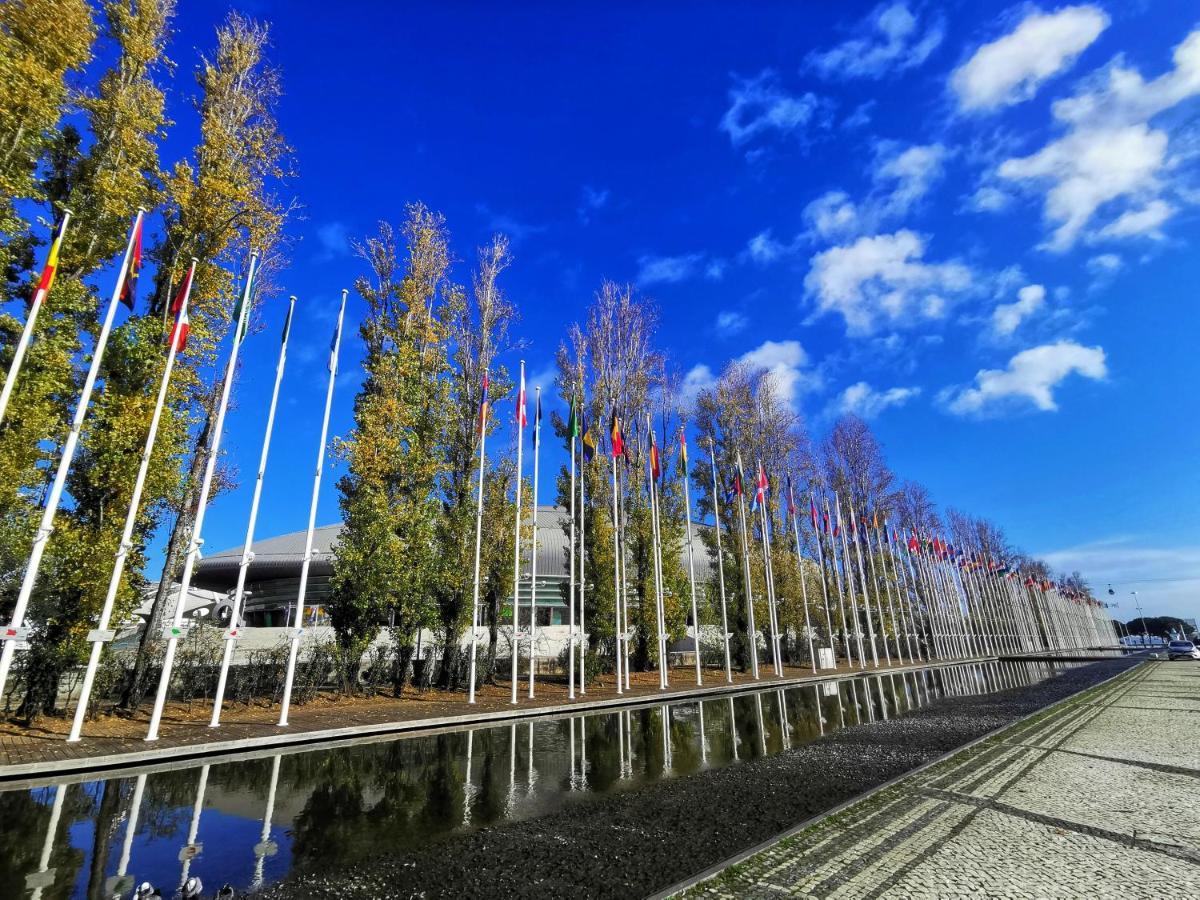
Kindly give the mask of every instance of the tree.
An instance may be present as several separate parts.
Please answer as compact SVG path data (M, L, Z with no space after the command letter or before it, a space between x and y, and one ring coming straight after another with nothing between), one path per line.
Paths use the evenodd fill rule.
M378 235L357 248L372 270L372 279L360 278L356 287L369 308L360 330L366 347L365 381L355 400L355 428L335 448L350 469L338 485L345 524L331 581L330 616L346 664L344 685L351 686L361 656L381 624L389 623L394 657L393 683L398 691L403 687L417 629L436 625L439 613L434 599L442 549L438 543L440 505L435 491L449 473L444 444L450 398L448 334L456 300L445 302L449 261L448 238L443 219L419 204L410 205L402 232L407 255L402 272L394 232L385 222Z
M439 556L441 571L433 586L444 640L438 682L443 687L456 687L462 676L459 648L463 631L470 624L473 592L481 389L485 373L489 380L489 402L502 403L512 391L507 369L497 363L497 356L509 347L509 330L516 312L496 282L511 262L507 239L498 235L481 250L469 297L455 290L448 298L446 315L453 354L449 412L445 440L446 471L438 490L443 511L438 524L437 544L444 550ZM514 513L503 490L496 492L494 485L483 508L483 530L489 534L504 532ZM512 553L490 542L481 546L481 580L485 589L489 583L484 574L507 568ZM509 468L494 446L491 463L485 473L485 483ZM485 430L488 437L495 436L500 419L489 413Z

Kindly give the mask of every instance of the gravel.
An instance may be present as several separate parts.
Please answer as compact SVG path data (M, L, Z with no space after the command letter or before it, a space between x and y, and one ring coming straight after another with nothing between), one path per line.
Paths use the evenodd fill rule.
M284 881L259 894L268 898L453 897L537 896L639 897L661 890L977 738L1119 673L1137 663L1123 659L1099 662L1068 670L1049 681L981 696L946 699L903 718L846 728L785 753L608 795L530 820L516 821L442 839L341 870L312 871L294 870Z

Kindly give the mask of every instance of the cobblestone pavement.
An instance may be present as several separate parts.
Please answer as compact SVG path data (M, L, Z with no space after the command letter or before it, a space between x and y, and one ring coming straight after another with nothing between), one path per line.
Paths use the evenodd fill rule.
M774 845L687 892L689 897L1034 898L1200 896L1200 805L1196 800L1200 769L1200 664L1154 662L1057 706Z

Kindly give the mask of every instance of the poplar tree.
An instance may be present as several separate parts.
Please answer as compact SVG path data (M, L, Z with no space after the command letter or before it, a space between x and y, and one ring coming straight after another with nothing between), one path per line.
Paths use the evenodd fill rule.
M456 687L462 678L460 645L464 630L470 626L474 579L474 560L478 482L480 403L485 372L489 380L489 398L491 404L485 430L489 439L495 436L503 413L497 414L495 405L504 410L513 385L506 368L496 360L510 345L509 330L516 312L496 281L511 262L507 239L498 235L480 251L469 295L456 289L448 295L446 315L453 350L445 438L446 471L437 490L442 506L437 532L440 572L433 584L443 642L438 682L441 687ZM502 569L508 573L506 583L511 583L511 560L511 550L490 542L481 544L481 597L498 595L488 584L487 575ZM504 532L513 515L513 506L502 492L483 507L483 532ZM493 445L485 479L495 478L505 461L500 448Z
M450 397L449 317L455 304L446 302L449 249L444 219L418 203L410 206L402 232L406 259L399 260L396 237L390 225L381 224L379 235L358 248L373 274L356 285L368 308L360 332L366 347L365 380L355 400L355 426L346 439L336 442L336 450L349 469L338 485L344 523L331 582L330 615L342 655L344 687L353 686L362 656L381 624L388 624L394 654L392 680L397 692L404 686L417 629L435 626L439 620L434 588L441 569L438 536L440 505L435 491L449 471L443 445Z

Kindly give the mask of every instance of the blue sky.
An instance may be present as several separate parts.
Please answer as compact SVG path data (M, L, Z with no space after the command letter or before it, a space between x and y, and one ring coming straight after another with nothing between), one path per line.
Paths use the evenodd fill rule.
M301 298L258 530L260 537L303 528L320 412L325 352L339 294L361 270L347 244L416 199L445 214L462 261L496 229L512 237L516 263L507 276L532 385L546 383L556 345L604 277L637 283L662 305L660 343L695 390L732 358L747 358L775 371L818 437L843 409L869 418L899 475L926 483L938 502L992 518L1022 547L1065 569L1080 567L1100 592L1111 581L1127 617L1133 589L1151 612L1200 615L1200 534L1197 527L1196 306L1200 131L1200 11L1190 2L1078 5L900 2L882 4L692 4L522 5L506 9L451 3L434 10L379 4L256 3L243 11L270 21L286 93L277 113L299 161L293 263L282 283ZM249 357L227 436L244 483L209 511L207 547L241 544L277 345L266 333L244 346ZM226 8L213 2L182 4L171 54L186 74ZM348 431L362 350L347 344L332 423L335 435ZM177 154L195 140L187 96L171 97ZM326 480L319 522L336 521L336 468ZM352 296L348 320L358 322L362 303ZM262 315L282 320L283 297Z

